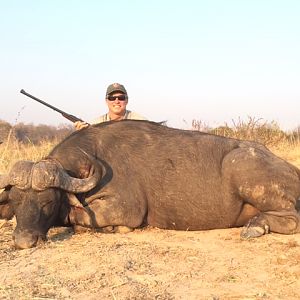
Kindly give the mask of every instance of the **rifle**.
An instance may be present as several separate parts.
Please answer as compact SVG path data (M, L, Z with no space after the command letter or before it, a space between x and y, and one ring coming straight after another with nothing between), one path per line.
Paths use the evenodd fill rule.
M50 108L59 113L64 117L74 123L78 121L84 122L84 121L77 117L73 115L67 113L57 108L30 94L26 92L22 89L21 89L20 93L21 93L44 105Z

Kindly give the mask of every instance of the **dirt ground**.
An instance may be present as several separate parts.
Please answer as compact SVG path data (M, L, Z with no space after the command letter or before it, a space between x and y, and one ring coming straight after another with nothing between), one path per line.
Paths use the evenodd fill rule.
M0 242L0 299L214 299L300 299L300 234L288 236L276 234L270 234L257 239L245 241L239 238L240 228L195 232L185 232L161 230L154 228L139 229L127 234L113 234L87 233L74 235L69 228L57 228L50 231L48 242L36 248L18 251L12 248L11 237L14 221L2 223Z
M209 299L213 300L240 299L300 299L300 234L290 235L269 234L259 238L245 241L240 239L240 228L192 232L183 232L151 228L139 229L126 234L106 234L94 232L79 234L74 234L70 228L59 228L51 229L46 243L35 248L24 250L15 250L12 245L11 236L16 221L0 221L0 299L128 299Z

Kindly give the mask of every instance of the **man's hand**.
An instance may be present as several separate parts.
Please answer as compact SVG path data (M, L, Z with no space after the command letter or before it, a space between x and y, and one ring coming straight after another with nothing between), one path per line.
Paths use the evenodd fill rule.
M85 122L79 121L78 121L74 123L74 126L76 130L80 130L89 126L89 124Z

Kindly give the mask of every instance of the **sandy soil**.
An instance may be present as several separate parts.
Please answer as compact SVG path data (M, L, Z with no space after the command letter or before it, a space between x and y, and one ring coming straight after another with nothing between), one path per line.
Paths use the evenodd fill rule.
M87 233L74 235L69 228L52 229L49 235L49 241L45 244L33 249L17 251L12 248L11 237L14 221L2 223L0 251L1 270L0 279L0 299L215 299L300 299L300 234L289 236L271 234L254 240L242 241L239 236L240 229L231 229L194 232L181 232L161 230L154 228L148 228L125 234L113 234Z
M48 242L33 249L16 250L12 247L11 234L16 223L12 221L0 221L0 299L141 299L213 299L300 299L300 234L290 235L269 234L257 239L245 241L239 238L240 228L193 232L168 231L151 228L140 229L126 234L104 234L93 232L75 235L70 228L59 228L51 229Z

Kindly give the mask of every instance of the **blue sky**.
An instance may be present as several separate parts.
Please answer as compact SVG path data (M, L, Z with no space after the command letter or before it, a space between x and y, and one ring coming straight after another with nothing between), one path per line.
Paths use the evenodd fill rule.
M300 103L300 1L296 0L181 0L151 0L86 1L62 0L41 1L27 0L0 0L1 68L1 104L0 119L14 123L19 122L56 125L69 122L59 115L19 93L22 89L72 114L89 121L106 112L104 97L107 85L116 81L124 84L129 94L129 108L154 121L167 120L170 126L190 129L193 118L214 127L239 119L246 120L248 116L276 122L285 130L290 130L300 125L299 111Z

